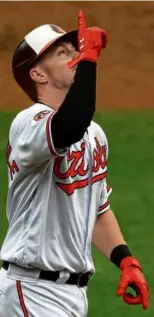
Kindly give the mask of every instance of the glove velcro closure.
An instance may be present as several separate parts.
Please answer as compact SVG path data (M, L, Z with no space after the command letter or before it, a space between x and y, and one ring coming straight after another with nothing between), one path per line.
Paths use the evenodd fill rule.
M141 265L140 265L139 261L135 258L131 256L127 256L129 257L125 257L121 262L120 265L120 269L123 270L126 268L131 266L132 268L132 266L137 268L141 270L142 271Z

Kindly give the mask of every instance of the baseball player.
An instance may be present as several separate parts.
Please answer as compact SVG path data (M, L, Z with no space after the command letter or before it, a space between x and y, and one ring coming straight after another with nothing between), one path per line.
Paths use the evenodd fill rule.
M97 27L86 28L83 12L80 10L78 17L78 30L67 33L55 25L42 25L28 33L16 49L13 56L12 67L15 80L33 101L33 105L19 113L13 121L10 128L7 155L9 186L7 202L8 230L1 251L1 258L3 265L0 271L0 317L85 317L88 311L87 292L88 283L94 272L94 266L91 254L91 242L112 262L120 269L120 280L117 290L117 295L122 297L126 303L132 305L141 304L144 309L148 308L149 298L148 285L139 262L131 253L123 237L116 219L110 207L109 198L111 190L107 183L107 171L108 145L106 137L100 126L92 121L95 109L96 81L97 62L101 52L107 45L107 35L105 31ZM136 295L128 294L127 289L129 285L136 291Z

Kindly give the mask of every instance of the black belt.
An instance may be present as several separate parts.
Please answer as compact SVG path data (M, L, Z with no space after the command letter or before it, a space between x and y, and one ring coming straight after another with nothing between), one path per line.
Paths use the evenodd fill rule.
M68 279L65 283L66 284L72 284L77 285L81 287L89 285L88 284L88 282L92 274L89 272L84 272L86 273L81 273L77 274L73 273L70 273L70 277ZM56 282L60 277L60 271L47 271L41 270L39 277L41 279L48 280ZM9 266L10 263L5 261L4 263L3 261L3 265L2 265L5 270L8 270Z

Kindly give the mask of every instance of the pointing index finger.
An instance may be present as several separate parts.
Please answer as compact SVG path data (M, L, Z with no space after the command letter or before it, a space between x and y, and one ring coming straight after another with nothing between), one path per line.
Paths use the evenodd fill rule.
M78 28L79 32L83 32L86 28L86 24L84 14L82 10L80 10L78 16Z

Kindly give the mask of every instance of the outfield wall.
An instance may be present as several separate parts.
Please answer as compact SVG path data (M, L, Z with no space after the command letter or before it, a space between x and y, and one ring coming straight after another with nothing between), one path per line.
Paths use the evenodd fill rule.
M98 108L121 107L131 108L154 107L154 22L153 18L154 14L154 2L69 2L31 2L0 2L0 19L1 23L0 32L0 67L1 71L0 84L0 91L1 97L0 110L23 108L31 103L18 87L14 81L11 72L11 59L12 53L16 45L28 31L41 24L51 23L58 24L63 28L70 30L76 28L77 24L77 12L81 8L85 11L88 25L96 25L106 29L109 35L109 43L107 48L103 53L100 59L98 67L97 98L97 102Z

